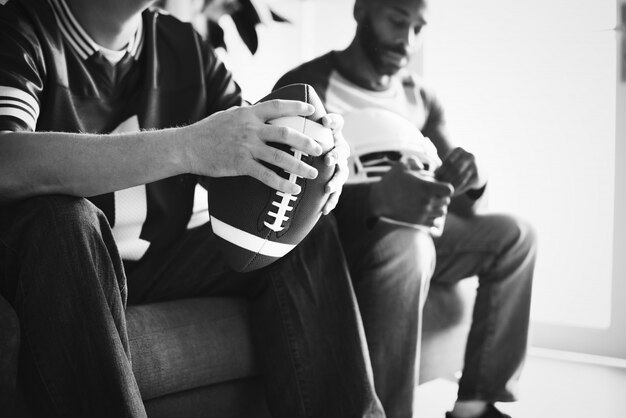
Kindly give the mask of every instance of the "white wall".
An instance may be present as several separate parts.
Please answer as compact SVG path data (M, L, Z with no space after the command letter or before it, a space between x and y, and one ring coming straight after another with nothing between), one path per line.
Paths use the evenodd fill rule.
M497 0L477 0L470 3L451 0L433 1L433 24L425 48L425 76L436 85L449 110L450 125L454 136L478 152L490 170L491 208L519 214L532 221L539 233L540 247L534 296L533 317L539 321L591 327L607 327L610 322L615 164L615 39L612 31L614 8L613 0L567 0L508 2Z
M290 20L291 24L271 22L258 26L259 42L259 49L253 57L238 37L232 23L228 18L220 23L228 30L226 40L229 52L224 59L234 73L235 78L242 87L245 98L253 102L269 93L274 84L282 74L301 63L324 53L331 49L343 49L349 44L354 32L354 23L352 19L352 0L273 0L268 2L274 10Z

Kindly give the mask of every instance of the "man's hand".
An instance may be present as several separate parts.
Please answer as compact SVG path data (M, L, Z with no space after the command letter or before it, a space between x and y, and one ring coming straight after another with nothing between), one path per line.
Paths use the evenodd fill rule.
M321 121L323 125L333 131L334 143L334 148L325 155L324 163L328 166L336 165L335 175L330 179L326 186L325 191L330 194L329 197L322 210L323 214L326 215L332 211L337 205L344 184L348 178L349 173L348 166L348 158L350 154L350 148L341 131L343 124L343 119L340 115L331 113L324 116Z
M186 133L183 138L187 150L185 163L190 173L212 177L250 175L272 188L291 194L298 194L301 187L283 178L260 162L265 162L305 178L313 179L317 177L317 170L291 155L266 144L272 142L286 144L309 155L318 156L322 154L322 148L315 140L290 128L265 124L270 120L287 116L309 116L315 111L314 107L303 102L287 100L272 100L247 107L236 107L216 113L194 124L184 128Z
M445 215L453 193L455 189L448 183L439 181L426 177L418 171L409 169L406 165L399 163L384 175L381 181L373 184L370 195L371 213L376 216L389 218L397 221L430 227L434 225L435 220Z
M454 149L447 155L442 164L436 172L436 176L437 180L452 184L455 190L455 195L460 195L471 189L479 189L485 185L485 179L482 177L475 160L475 156L459 147Z

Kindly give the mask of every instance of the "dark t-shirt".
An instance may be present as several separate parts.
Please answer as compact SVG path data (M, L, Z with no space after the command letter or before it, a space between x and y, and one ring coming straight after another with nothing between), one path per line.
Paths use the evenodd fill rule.
M155 129L186 125L197 121L213 113L242 103L240 90L225 67L190 25L153 9L144 11L141 24L121 60L115 63L106 58L106 51L93 42L76 21L63 0L9 0L0 10L0 131L45 131L99 133L123 131L130 126L140 129ZM125 258L139 258L149 245L165 247L186 229L192 213L197 176L181 175L141 186L124 196L126 200L141 196L139 215L123 213L122 208L138 208L135 203L120 205L117 192L90 198L106 215L115 231L116 224L138 222L135 240L146 245Z

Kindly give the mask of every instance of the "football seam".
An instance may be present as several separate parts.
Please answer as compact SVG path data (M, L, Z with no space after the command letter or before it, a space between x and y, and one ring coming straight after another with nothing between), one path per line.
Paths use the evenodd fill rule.
M270 206L276 206L275 212L268 211L265 216L274 219L270 222L264 221L264 225L272 231L278 233L284 231L287 226L286 226L293 214L294 209L297 204L298 197L304 193L304 186L302 186L299 195L295 195L278 191L273 194L279 198L270 202ZM301 162L303 156L309 157L307 153L297 150L292 147L291 151L296 158ZM302 177L284 170L282 170L288 174L288 181L294 184L297 184L297 180ZM306 132L307 120L305 117L302 132Z
M250 259L244 266L242 270L244 273L250 265L258 258L261 253L260 252L253 253L252 257ZM268 241L271 234L271 229L266 235L264 238L265 243Z

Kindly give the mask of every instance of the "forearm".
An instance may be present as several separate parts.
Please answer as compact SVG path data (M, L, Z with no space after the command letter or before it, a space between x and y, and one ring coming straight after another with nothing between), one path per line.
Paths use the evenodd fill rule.
M6 202L44 194L65 194L77 196L93 196L159 180L185 172L184 144L186 132L182 129L169 129L154 131L145 131L129 134L96 135L47 132L9 132L0 134L0 201Z

